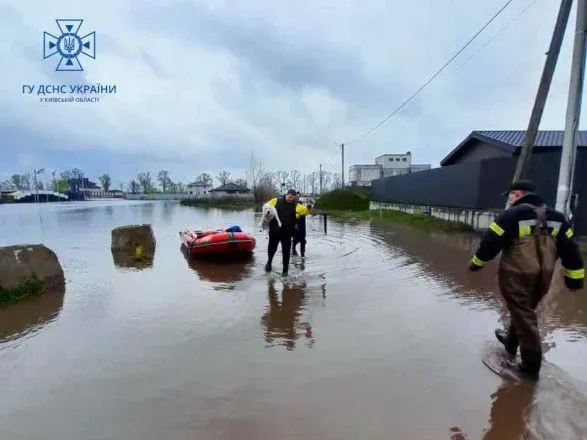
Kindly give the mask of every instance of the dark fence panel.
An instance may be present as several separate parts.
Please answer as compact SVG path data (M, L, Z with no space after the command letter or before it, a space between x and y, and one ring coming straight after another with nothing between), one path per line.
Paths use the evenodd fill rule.
M412 204L449 207L476 208L478 198L481 169L481 162L471 162L409 174L379 179L372 182L372 200L378 202Z
M481 168L480 190L476 207L479 209L487 209L504 210L507 202L507 196L500 195L508 189L512 181L516 164L514 160L510 157L498 157L496 158L483 159Z
M509 186L513 178L517 157L499 157L485 159L475 162L463 163L416 173L379 179L372 182L371 201L445 207L501 210L505 208L506 197L501 195ZM560 151L533 151L528 178L534 182L538 192L551 207L555 207L560 159ZM579 203L575 215L575 231L577 235L587 236L587 161L587 148L577 150L577 159L574 183L574 191L579 193Z
M561 157L561 150L549 151L534 153L531 160L530 171L528 176L535 184L538 192L545 200L549 206L555 207L559 173L559 168ZM574 229L577 235L587 235L587 181L584 169L585 170L587 166L587 154L584 148L578 148L577 155L573 191L579 193L579 203L575 215L575 222Z

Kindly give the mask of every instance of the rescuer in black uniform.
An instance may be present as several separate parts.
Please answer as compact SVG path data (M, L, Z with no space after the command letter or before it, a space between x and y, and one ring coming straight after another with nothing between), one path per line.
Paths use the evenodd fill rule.
M535 193L534 185L529 180L521 180L512 184L508 192L511 207L503 212L484 234L479 247L470 262L469 269L475 271L481 269L502 250L498 274L500 290L505 299L511 317L508 332L500 329L495 331L496 336L510 355L515 355L519 345L522 359L522 363L516 367L534 380L538 380L542 359L541 342L535 310L540 301L549 290L556 262L559 257L564 268L564 279L566 287L572 290L579 290L583 288L584 276L584 264L578 245L573 237L573 232L564 214L556 210L547 207L541 197Z
M281 228L275 218L270 222L269 227L268 260L264 269L268 272L272 270L272 261L279 245L281 243L283 262L282 276L287 276L288 274L292 238L296 221L296 191L290 188L285 195L277 198L271 199L268 203L275 207L281 223Z
M297 256L296 246L299 242L301 257L304 258L305 256L306 238L306 216L310 213L312 206L310 203L305 205L299 201L300 194L298 191L297 196L298 200L296 210L296 224L295 226L292 244L292 254Z

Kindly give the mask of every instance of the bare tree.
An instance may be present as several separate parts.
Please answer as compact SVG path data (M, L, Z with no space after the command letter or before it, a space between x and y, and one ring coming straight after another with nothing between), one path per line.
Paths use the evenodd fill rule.
M68 181L74 178L72 173L70 172L72 171L64 171L60 173L61 179Z
M145 194L151 191L152 185L152 181L151 176L149 171L145 171L147 172L142 172L137 175L137 180L139 184L142 188Z
M260 179L255 192L255 199L256 203L261 203L267 201L272 198L277 196L279 192L278 191L275 185L275 179L272 173L264 173Z
M248 187L248 184L246 179L242 178L239 178L235 180L235 184L236 184L243 187Z
M105 173L103 175L99 176L99 179L103 188L105 192L108 192L110 189L111 183L111 179L109 175Z
M308 183L310 187L311 193L313 195L317 194L318 178L318 173L314 171L308 175Z
M81 180L84 178L85 174L83 171L77 168L75 168L71 170L72 177L75 179Z
M259 184L265 173L264 173L262 164L261 160L256 158L254 152L252 152L248 168L247 167L246 174L247 178L251 183L256 204L260 202L260 196L257 191Z
M196 178L196 182L199 183L203 184L207 187L208 187L212 186L213 182L212 176L210 174L206 173L202 173Z
M325 191L329 188L332 177L332 173L328 172L327 172L323 170L322 173L322 190Z
M221 170L217 175L217 179L220 183L222 185L226 185L229 180L230 176L231 173L225 170Z
M19 174L16 174L11 176L11 183L18 189L16 190L20 190L24 189L23 184L23 180L22 178L23 176Z
M333 173L332 180L333 178L333 186L332 184L333 189L341 189L342 187L342 175L339 173Z
M284 170L279 170L274 174L277 185L278 183L278 188L283 189L284 189L288 182L289 172Z
M178 189L177 191L178 185L170 179L169 180L167 184L167 188L171 194L173 194L178 193Z
M301 173L297 170L292 170L290 174L290 180L292 187L297 189L300 190L301 178Z
M139 185L137 181L133 179L134 180L131 180L128 186L128 188L131 194L135 194L137 193L139 189Z
M179 181L176 185L177 189L176 190L178 193L183 194L187 193L187 189L185 184L183 182Z
M32 180L30 174L28 173L21 175L21 185L23 190L30 190L32 189L31 180Z
M169 172L166 170L162 170L160 171L159 171L157 179L160 183L162 187L164 193L166 193L168 187L171 182L170 178L169 177Z

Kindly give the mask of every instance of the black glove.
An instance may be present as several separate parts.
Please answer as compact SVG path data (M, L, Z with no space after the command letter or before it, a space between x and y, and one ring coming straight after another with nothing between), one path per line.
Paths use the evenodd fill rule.
M472 263L470 263L469 266L469 271L474 272L478 271L479 270L483 268Z
M566 287L570 290L575 291L581 290L583 289L584 281L583 279L573 279L565 276L564 279Z

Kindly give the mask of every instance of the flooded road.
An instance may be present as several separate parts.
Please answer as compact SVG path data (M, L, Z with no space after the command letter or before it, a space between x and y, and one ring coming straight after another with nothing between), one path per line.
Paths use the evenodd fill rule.
M0 206L0 245L42 242L58 254L66 275L67 289L0 309L0 439L169 439L513 439L518 438L587 439L587 368L587 297L555 288L542 305L540 319L547 363L538 386L504 381L481 364L481 350L503 318L502 307L497 297L494 267L473 275L467 272L467 262L476 244L474 236L433 237L390 223L330 224L325 236L318 216L308 220L307 255L304 262L293 256L288 280L265 272L267 238L257 229L258 215L250 211L235 212L189 208L173 202L114 202ZM184 228L216 228L235 223L258 238L253 258L226 264L187 260L181 250L178 231ZM151 222L158 243L152 266L139 270L117 265L110 250L110 230L116 226ZM281 271L281 255L278 249L273 268Z

